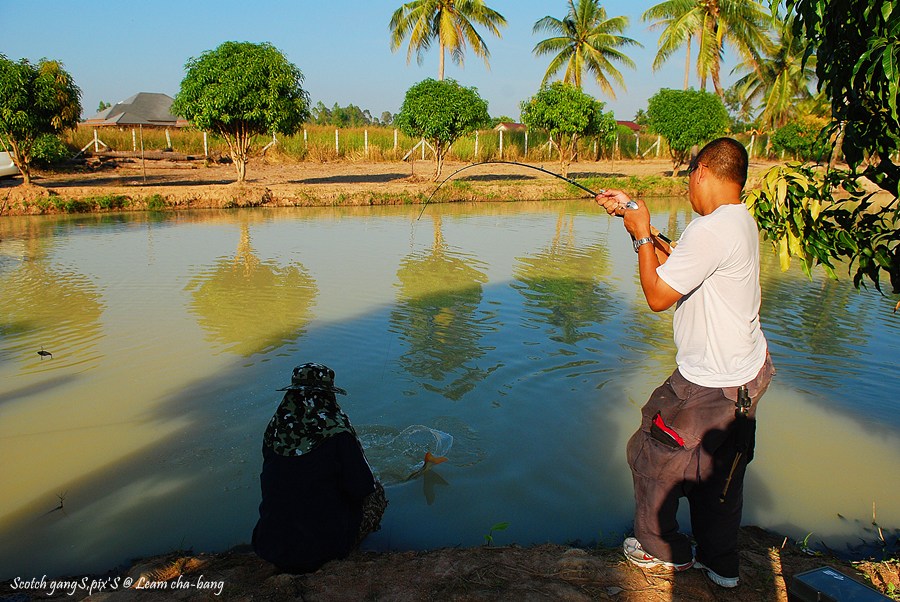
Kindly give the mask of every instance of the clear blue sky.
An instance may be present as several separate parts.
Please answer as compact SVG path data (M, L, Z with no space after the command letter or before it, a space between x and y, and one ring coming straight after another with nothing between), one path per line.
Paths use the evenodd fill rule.
M428 51L421 66L414 59L407 65L405 45L395 53L390 51L388 25L392 14L404 1L257 0L253 2L229 0L160 0L148 2L102 2L94 0L0 0L0 52L12 60L49 58L62 61L82 91L84 118L94 114L101 100L113 104L139 92L162 92L174 97L184 75L184 62L227 41L270 42L302 71L313 105L320 101L327 106L354 104L380 118L383 111L398 112L408 87L428 77L437 78L437 47ZM563 0L488 0L487 4L508 19L500 40L480 29L491 53L489 70L470 50L461 68L448 59L445 76L476 88L489 105L490 115L519 117L519 103L537 92L550 57L536 57L531 50L545 35L532 33L534 22L547 15L563 18L568 4ZM593 82L585 85L585 91L600 98L619 120L629 120L659 88L682 88L685 52L679 52L658 72L650 70L659 35L639 18L656 1L609 0L603 3L609 16L626 15L631 21L625 34L645 45L626 50L637 65L633 71L620 65L628 90L616 89L616 100L606 97ZM731 84L734 55L726 51L723 67L724 83ZM692 72L690 85L700 87Z

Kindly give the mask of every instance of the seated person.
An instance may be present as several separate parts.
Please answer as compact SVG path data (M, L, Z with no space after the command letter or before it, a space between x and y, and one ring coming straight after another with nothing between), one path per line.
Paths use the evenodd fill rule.
M334 386L334 372L323 364L307 363L294 368L291 385L282 389L285 395L266 429L263 440L263 469L260 477L262 494L258 521L253 531L252 544L256 553L284 571L295 573L312 572L330 560L346 557L370 531L377 530L386 504L383 489L374 477L357 436L347 416L337 404L335 393L346 394L344 390Z

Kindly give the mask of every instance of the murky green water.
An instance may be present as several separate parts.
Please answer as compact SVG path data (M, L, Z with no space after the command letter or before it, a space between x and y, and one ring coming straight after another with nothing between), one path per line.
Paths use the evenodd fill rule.
M130 558L180 548L219 550L247 541L256 517L261 435L295 363L327 362L350 394L341 404L373 447L369 459L387 481L390 504L383 529L365 543L375 550L482 544L492 525L507 521L510 528L493 534L495 543L594 541L615 543L630 526L633 494L623 446L639 422L639 406L674 366L670 315L647 310L636 281L635 258L622 226L585 202L430 206L418 222L419 207L192 212L156 218L150 214L0 219L0 578L106 570ZM900 402L897 394L900 320L881 296L817 277L811 283L797 270L782 274L766 246L762 320L779 373L761 405L758 450L748 478L745 522L840 547L876 536L871 530L873 505L888 538L900 527ZM397 482L405 467L384 443L409 425L424 425L453 435L449 461L411 482ZM653 202L654 224L676 234L690 218L686 200Z

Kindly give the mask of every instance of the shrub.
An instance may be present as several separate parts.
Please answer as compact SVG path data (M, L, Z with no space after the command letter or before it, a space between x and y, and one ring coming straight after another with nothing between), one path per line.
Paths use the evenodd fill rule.
M826 136L821 135L822 130L826 123L824 119L813 117L806 117L791 122L775 131L772 137L772 146L777 152L790 154L793 159L804 161L819 161L828 156L830 146Z
M48 167L62 163L70 158L74 154L69 148L58 136L51 134L45 134L36 139L32 148L32 163L40 167Z

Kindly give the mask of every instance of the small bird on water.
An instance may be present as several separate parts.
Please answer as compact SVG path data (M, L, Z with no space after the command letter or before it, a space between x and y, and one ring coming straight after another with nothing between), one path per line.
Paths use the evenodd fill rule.
M43 359L43 357L48 356L52 359L52 353L44 350L43 346L42 346L40 351L37 352L38 355L42 357L40 358Z

